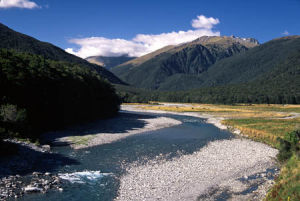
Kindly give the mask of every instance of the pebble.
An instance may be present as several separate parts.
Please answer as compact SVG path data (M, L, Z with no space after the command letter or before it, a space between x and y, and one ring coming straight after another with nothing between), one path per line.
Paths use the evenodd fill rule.
M44 189L40 188L33 186L29 185L25 187L24 190L25 193L42 192L43 190Z
M267 184L268 179L265 173L268 168L274 167L276 163L273 159L279 151L264 144L245 139L232 139L230 140L222 140L211 142L205 147L194 153L186 155L182 154L180 157L170 160L166 160L162 155L143 164L132 164L126 168L127 174L121 177L117 201L125 201L130 200L137 201L142 200L151 201L155 198L159 198L166 201L179 201L197 200L200 194L205 194L207 190L211 187L221 186L234 192L242 192L251 186L251 182L257 180L253 179L243 182L238 179L242 178L247 179L252 175L265 176L257 178ZM235 200L244 200L246 196L250 196L248 200L255 200L254 196L260 197L265 195L267 191L261 189L260 191L250 192L242 198L238 198ZM214 200L213 195L208 199L203 200Z

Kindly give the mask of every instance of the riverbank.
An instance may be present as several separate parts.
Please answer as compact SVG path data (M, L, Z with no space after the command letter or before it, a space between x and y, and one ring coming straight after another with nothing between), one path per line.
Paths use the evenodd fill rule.
M64 158L50 152L50 146L37 146L31 143L27 143L14 140L9 140L9 143L12 143L17 149L16 154L12 156L2 157L0 159L0 200L16 199L28 193L45 193L50 190L62 190L61 185L61 179L56 175L46 171L50 171L58 165L65 165Z
M16 146L17 153L14 155L0 158L0 200L4 199L17 198L24 196L27 193L45 193L51 190L56 190L63 191L59 175L51 174L52 171L62 166L75 164L77 162L58 154L51 153L49 145L39 146L32 143L15 140L9 140L12 145ZM78 149L116 142L127 137L150 131L181 124L181 122L171 118L163 117L158 117L151 115L134 114L123 111L120 115L114 118L105 120L101 120L77 126L73 126L62 131L57 131L45 134L41 140L44 143L48 143L52 146L59 145L67 146L70 145L73 149Z
M222 124L234 133L252 140L265 143L272 147L283 149L279 139L287 140L289 135L293 132L299 130L300 120L300 105L285 105L263 104L246 104L224 105L200 104L165 103L151 103L149 104L136 106L138 110L150 110L160 112L179 112L180 115L187 112L191 112L194 114L200 113L206 116L212 116L211 120L216 126ZM300 198L299 189L300 185L299 178L300 174L299 169L300 166L299 155L294 153L291 158L281 164L282 169L279 176L276 180L276 184L272 186L272 188L265 200L297 200ZM209 123L209 117L207 121Z
M227 126L222 124L222 121L226 118L218 116L204 113L188 112L178 112L166 111L148 108L146 109L143 108L147 108L141 105L122 105L121 108L123 111L138 112L146 112L162 114L166 113L170 114L187 116L191 116L200 118L205 119L206 123L212 124L218 128L221 129L228 129L228 127Z
M229 200L261 200L266 194L273 182L274 177L279 173L274 159L278 151L263 144L244 139L233 139L231 140L224 140L212 142L205 147L197 151L190 155L183 155L170 161L163 159L159 159L149 161L144 165L133 165L127 168L127 174L121 178L119 197L115 200L168 200L172 201L205 200L215 200L227 196Z
M82 125L78 127L74 127L60 131L48 133L44 136L44 141L54 144L68 144L75 149L79 149L112 143L131 136L144 133L145 132L152 131L181 124L181 122L177 120L171 118L165 117L159 117L149 114L150 115L140 114L136 114L126 110L122 110L118 116L114 118L105 120L101 120ZM85 132L81 132L82 129Z
M264 144L245 139L233 139L229 140L220 140L211 142L204 147L188 154L179 154L170 160L166 160L163 155L158 154L144 163L132 163L127 166L123 166L127 174L122 175L120 182L119 195L115 200L152 200L157 198L157 200L175 200L179 198L182 200L215 200L219 199L234 200L262 200L274 182L274 178L278 175L278 168L275 158L278 151ZM106 144L119 142L128 137L149 131L180 124L181 122L168 117L152 114L150 113L166 113L166 111L162 111L143 109L139 106L130 106L124 105L119 116L113 119L107 120L102 120L46 134L49 138L44 140L51 142L55 145L70 145L74 148L78 149L101 144ZM184 115L202 118L208 123L213 124L221 129L228 129L222 124L226 117L213 114L207 114L192 112L168 112L177 115ZM63 162L69 159L64 158L58 159L62 156L55 155L50 161L54 167L72 164L72 162ZM49 167L49 157L42 161L45 167ZM51 171L51 169L40 169L39 172L43 172L42 178L47 171ZM9 187L10 190L14 188Z
M127 168L127 174L121 178L121 183L118 198L115 200L215 200L219 199L234 200L262 200L266 195L268 191L274 183L274 179L279 173L276 161L277 150L264 144L246 139L233 139L229 140L223 140L209 143L206 147L199 150L190 155L183 155L170 161L160 158L150 161L144 165L139 165L135 164ZM226 118L210 114L206 114L193 112L177 112L153 110L139 106L123 105L122 110L138 112L166 113L171 114L192 116L206 119L206 122L212 124L221 129L227 129L229 128L221 123ZM236 129L234 133L240 133Z

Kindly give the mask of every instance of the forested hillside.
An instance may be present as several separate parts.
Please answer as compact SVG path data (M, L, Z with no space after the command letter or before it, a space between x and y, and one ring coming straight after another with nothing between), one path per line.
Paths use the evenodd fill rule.
M199 86L214 86L230 84L234 84L245 83L253 81L259 79L257 78L267 79L266 76L270 78L269 73L274 74L274 71L277 71L279 66L286 69L283 63L287 64L291 64L292 61L300 51L300 36L290 36L272 40L257 47L255 47L244 53L223 60L218 62L214 65L204 74L199 77L204 82ZM292 65L289 65L289 69L293 67Z
M51 44L50 43L42 42L36 39L21 33L15 31L0 23L0 48L11 49L21 52L25 52L43 56L44 58L53 60L58 61L63 61L72 63L76 63L91 69L95 70L104 78L108 80L113 83L120 84L125 84L120 79L110 72L104 68L98 65L89 63L85 60L75 56L66 52L62 49Z
M51 129L55 129L70 124L98 118L102 118L112 116L118 112L120 103L119 98L111 84L106 81L95 71L91 70L84 65L60 61L49 60L42 56L2 49L0 51L0 134L1 138L15 136L33 138L37 138L40 133Z
M205 72L199 75L184 75L176 74L172 76L160 86L160 90L170 91L214 86L235 85L251 82L253 82L260 78L262 79L270 79L269 73L274 74L274 71L277 71L277 67L283 63L289 63L291 58L294 58L300 51L300 36L290 36L272 40L259 46L253 48L245 52L224 59L217 62L213 65ZM278 83L272 87L276 88L279 83ZM290 69L293 66L289 66Z

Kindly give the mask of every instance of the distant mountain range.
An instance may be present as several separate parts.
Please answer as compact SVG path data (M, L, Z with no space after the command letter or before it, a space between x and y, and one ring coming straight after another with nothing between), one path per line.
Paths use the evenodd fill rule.
M0 23L0 48L11 49L16 50L20 52L24 52L43 56L47 59L58 61L64 61L68 62L75 63L86 66L88 68L95 70L104 78L115 84L125 84L120 79L110 72L101 66L92 64L83 59L80 58L66 52L62 49L49 43L40 41L34 38L21 33L15 31Z
M87 61L91 63L92 63L105 67L107 69L111 69L111 68L119 65L126 62L136 58L137 57L131 57L124 55L122 56L111 57L99 56L93 56L86 58Z
M198 76L204 73L213 65L226 58L246 51L249 49L259 45L258 41L254 39L243 39L234 37L218 36L203 36L194 41L174 46L168 46L146 55L129 61L111 69L112 72L128 83L134 86L148 89L169 90L178 90L196 88L198 87L198 83L192 83L188 80L190 76ZM185 83L191 83L188 85Z

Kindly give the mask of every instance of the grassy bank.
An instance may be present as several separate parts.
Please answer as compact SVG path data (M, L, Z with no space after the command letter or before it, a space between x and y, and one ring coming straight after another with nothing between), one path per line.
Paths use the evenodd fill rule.
M278 119L256 118L244 118L242 119L228 119L223 121L222 123L228 126L230 126L239 130L245 135L250 138L254 140L260 141L266 143L271 146L274 147L278 148L279 147L279 143L277 139L277 137L282 138L286 132L287 133L294 131L296 127L300 124L300 118L290 119Z
M284 200L295 201L300 200L300 169L300 157L294 154L282 167L280 174L280 176L276 179L276 183L275 184L268 194L265 200L268 201L279 201Z
M216 117L222 117L226 119L222 121L222 123L234 129L240 130L244 136L246 136L251 139L265 143L280 150L279 158L281 165L281 169L280 176L276 179L276 183L267 195L266 200L269 201L275 201L286 200L293 201L300 200L300 170L299 147L299 136L291 145L290 139L290 134L294 131L300 129L300 105L278 105L258 104L248 105L244 104L234 105L223 105L201 104L169 104L157 103L157 105L151 105L139 106L143 109L168 111L173 112L197 112L206 113Z

